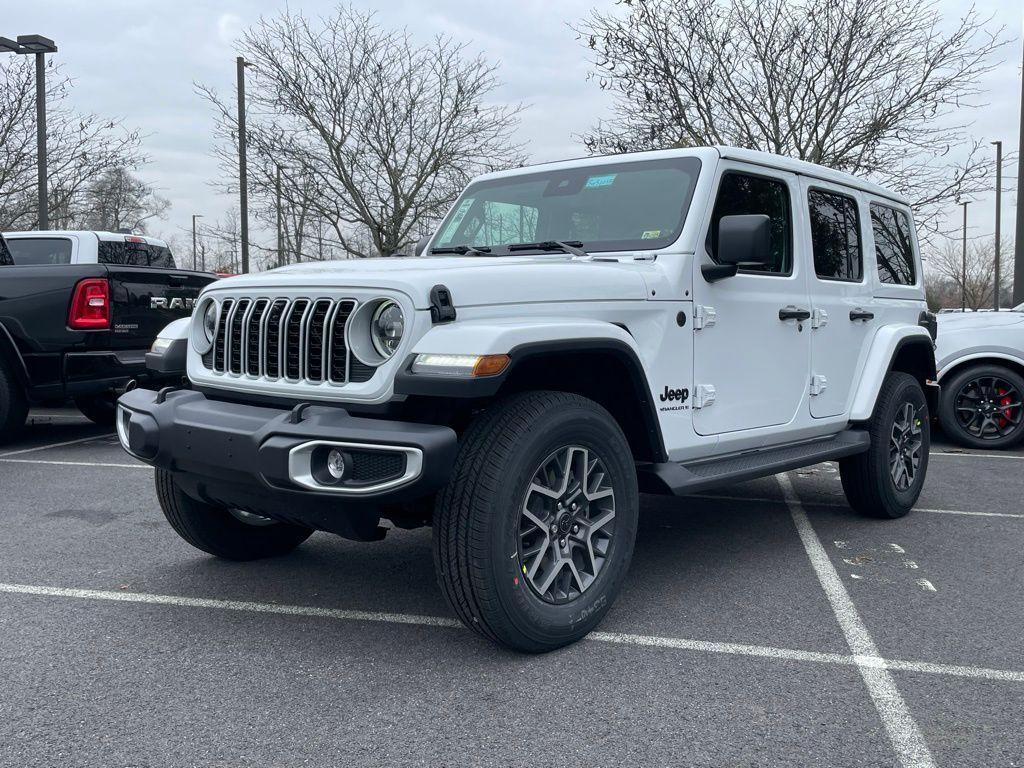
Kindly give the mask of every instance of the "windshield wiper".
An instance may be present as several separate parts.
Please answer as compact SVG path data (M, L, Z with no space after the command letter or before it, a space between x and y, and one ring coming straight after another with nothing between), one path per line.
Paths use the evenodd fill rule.
M559 250L579 258L585 258L589 259L590 255L582 248L582 241L543 241L532 243L522 243L512 244L507 246L509 252L531 250Z
M484 246L476 247L464 245L457 245L457 246L434 248L431 249L431 254L444 254L451 253L463 255L470 254L487 254L491 252L491 248Z

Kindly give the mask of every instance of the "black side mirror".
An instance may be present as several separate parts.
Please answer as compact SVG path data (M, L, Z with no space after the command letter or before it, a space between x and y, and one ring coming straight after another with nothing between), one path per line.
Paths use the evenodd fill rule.
M710 282L735 275L740 266L762 267L770 263L770 217L762 214L724 216L719 220L717 244L717 263L702 265L702 274Z
M414 251L414 256L421 256L434 233L431 233L420 238L417 242Z
M770 263L770 217L762 214L722 216L719 223L717 259L720 264L749 264L763 266Z

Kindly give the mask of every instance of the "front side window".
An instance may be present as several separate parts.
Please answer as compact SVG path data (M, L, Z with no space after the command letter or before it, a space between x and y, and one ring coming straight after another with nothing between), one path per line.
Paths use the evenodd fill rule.
M809 190L808 197L812 248L816 275L821 279L860 282L862 275L862 247L857 202L849 196L820 190Z
M71 263L72 253L72 241L67 238L9 238L7 244L15 265L65 265Z
M916 280L913 245L910 220L906 212L887 206L873 203L870 207L870 211L879 279L882 283L902 285L914 285Z
M722 177L713 213L709 235L709 248L712 259L717 262L719 223L723 216L761 214L768 215L770 220L770 263L763 267L744 267L744 271L766 272L772 274L789 274L791 270L791 253L792 233L789 192L786 184L780 180L759 176L730 172Z
M100 241L98 248L98 263L131 266L175 268L173 257L167 247L151 245L144 242L118 241Z
M700 161L692 156L651 160L625 162L524 174L482 181L471 185L440 227L432 248L487 247L499 256L508 245L552 241L580 241L587 251L652 250L670 246L680 234L700 170Z

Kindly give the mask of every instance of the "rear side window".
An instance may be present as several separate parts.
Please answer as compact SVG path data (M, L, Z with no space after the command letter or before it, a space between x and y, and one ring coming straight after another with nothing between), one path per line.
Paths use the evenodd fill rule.
M62 265L71 263L72 253L72 241L67 238L12 238L6 241L15 265Z
M811 230L812 248L816 275L821 279L860 282L862 275L862 249L857 204L853 198L841 194L819 190L809 190L808 201Z
M770 217L770 262L766 267L744 268L744 271L755 271L776 274L789 274L791 270L791 251L792 233L789 192L786 184L780 180L738 173L726 173L722 178L712 218L710 237L710 249L712 258L717 262L719 222L723 216L732 215L765 214Z
M116 241L100 241L98 248L98 263L130 266L175 268L175 264L170 251L167 247L134 242Z
M905 212L883 205L871 204L870 211L879 279L882 283L904 285L914 285L916 278L910 220Z
M5 241L1 235L0 237L0 266L10 266L14 264L13 259L8 248Z

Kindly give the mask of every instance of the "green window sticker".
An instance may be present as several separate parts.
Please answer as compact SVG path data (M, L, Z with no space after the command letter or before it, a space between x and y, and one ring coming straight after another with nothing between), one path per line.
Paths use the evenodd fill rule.
M607 175L589 176L584 187L589 189L610 186L613 184L617 174L605 174Z
M642 233L641 239L658 239L661 235L661 230L647 230Z

